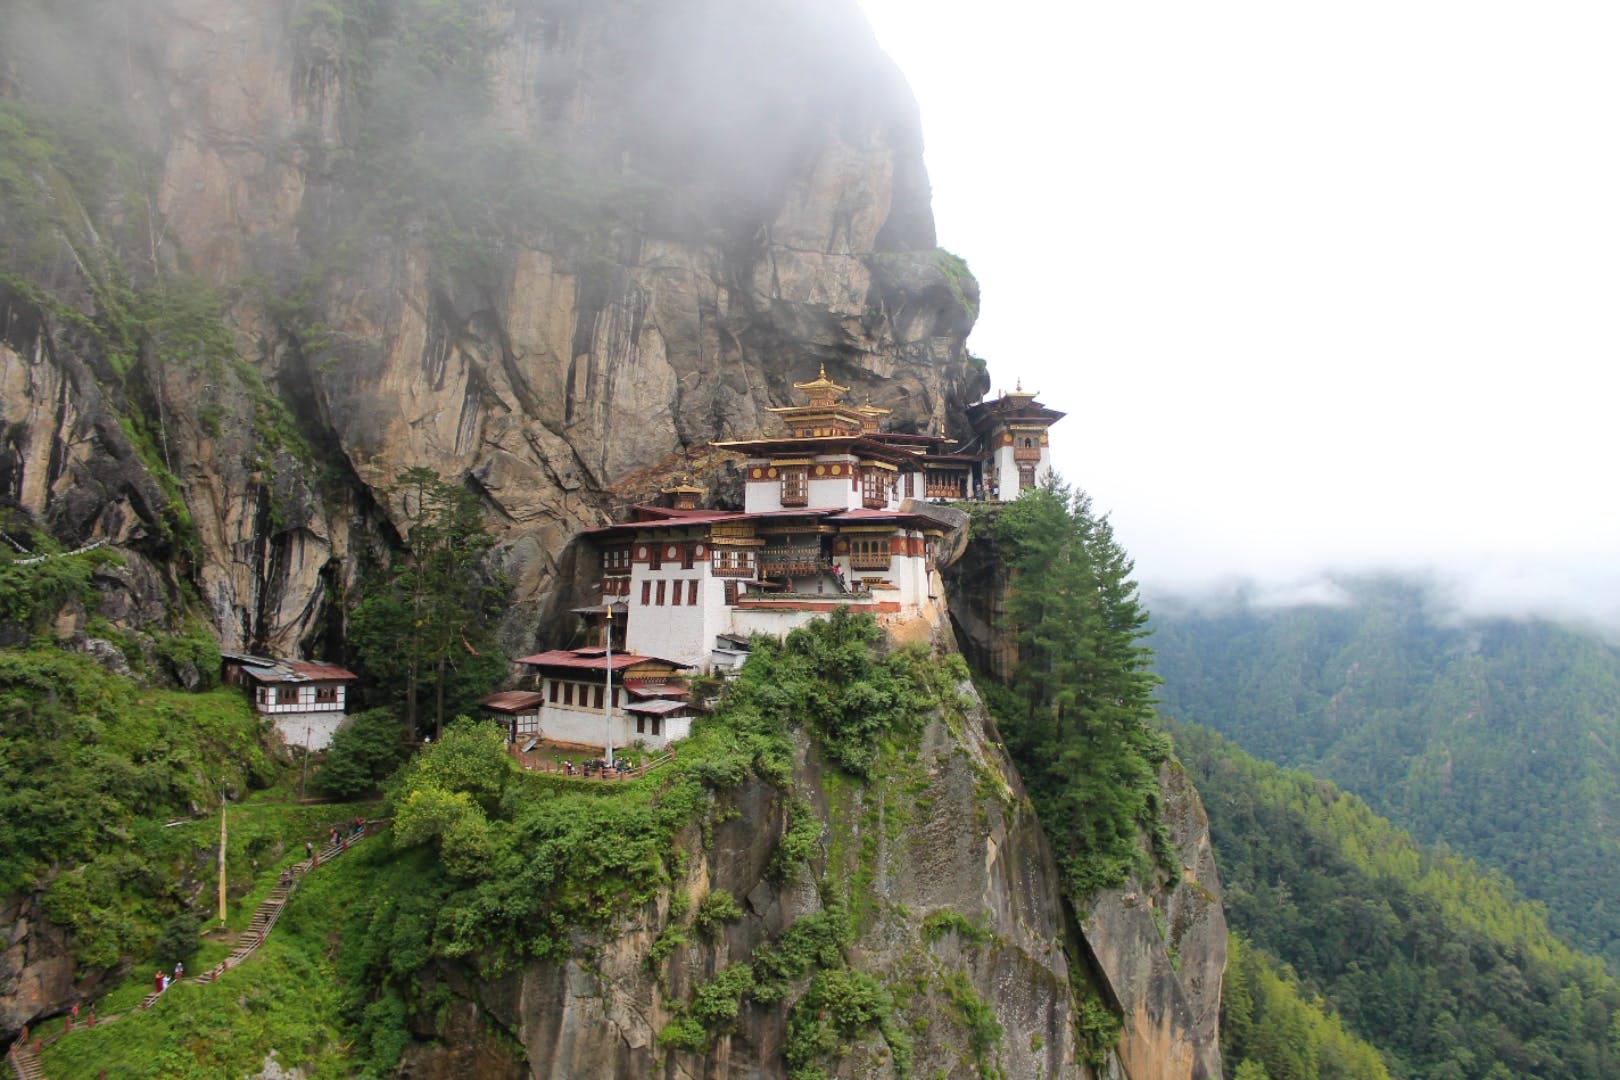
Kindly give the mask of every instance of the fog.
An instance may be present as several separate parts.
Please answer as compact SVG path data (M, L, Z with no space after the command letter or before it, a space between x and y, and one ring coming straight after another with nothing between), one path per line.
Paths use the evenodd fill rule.
M954 0L862 0L882 42L904 69L921 103L941 243L967 258L983 285L983 315L970 343L1003 387L1018 379L1070 415L1052 430L1058 469L1110 513L1149 593L1218 593L1249 580L1249 596L1319 598L1333 574L1387 572L1422 576L1451 610L1474 614L1543 615L1620 626L1620 507L1614 494L1616 358L1620 355L1620 144L1612 134L1620 71L1609 59L1620 32L1620 11L1594 2L1532 7L1376 1L1336 7L1274 3L1051 6L1018 0L991 9Z

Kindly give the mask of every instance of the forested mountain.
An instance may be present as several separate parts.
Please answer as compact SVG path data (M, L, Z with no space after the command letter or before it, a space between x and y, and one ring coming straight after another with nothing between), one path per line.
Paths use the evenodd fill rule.
M1620 954L1620 652L1597 636L1541 621L1437 622L1427 616L1423 592L1413 585L1384 581L1355 584L1351 605L1212 614L1156 603L1153 639L1165 713L1221 731L1251 753L1332 780L1428 843L1442 843L1508 875L1526 895L1546 904L1553 927L1613 963Z
M1620 1072L1620 990L1598 959L1578 953L1549 931L1541 906L1518 899L1510 883L1448 852L1425 848L1334 785L1254 759L1214 732L1165 720L1180 758L1203 796L1225 888L1225 903L1232 928L1257 951L1290 967L1306 992L1326 998L1352 1032L1378 1048L1392 1077L1503 1080L1513 1077L1611 1077ZM1280 1022L1255 1015L1252 1002L1275 994L1271 965L1247 962L1239 948L1224 1004L1223 1037L1229 1067L1250 1058L1264 1064L1267 1077L1358 1076L1353 1049L1325 1041L1300 1017Z

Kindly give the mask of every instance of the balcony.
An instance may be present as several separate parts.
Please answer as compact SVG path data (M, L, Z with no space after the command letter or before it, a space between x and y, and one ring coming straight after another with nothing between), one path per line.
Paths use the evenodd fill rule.
M887 571L891 565L891 554L886 552L878 553L853 553L850 557L851 570L878 570Z

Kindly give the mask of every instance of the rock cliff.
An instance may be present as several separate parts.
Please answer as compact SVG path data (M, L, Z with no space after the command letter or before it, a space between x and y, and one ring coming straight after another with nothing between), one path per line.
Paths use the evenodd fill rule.
M341 0L17 0L0 20L0 494L68 547L104 539L124 558L98 575L102 615L135 629L201 613L226 646L286 654L336 651L345 596L368 559L387 559L402 525L390 483L404 469L425 465L476 490L518 591L504 638L520 650L546 637L584 572L572 541L665 475L720 470L705 444L754 432L820 366L910 430L965 429L961 411L988 383L963 345L978 309L977 285L935 244L915 104L850 0L404 0L391 4ZM1195 794L1165 778L1193 888L1151 894L1169 920L1174 962L1141 898L1105 897L1078 925L1060 899L1046 842L981 710L959 729L934 721L910 778L853 790L801 746L796 774L822 827L816 874L860 885L862 966L911 983L916 1075L957 1074L980 1058L1019 1078L1087 1075L1076 987L1088 986L1125 1014L1126 1037L1101 1070L1141 1078L1218 1076L1213 1034L1224 935ZM787 812L767 787L735 791L709 846L691 836L690 894L725 888L747 907L712 946L679 948L659 967L642 959L670 912L657 908L595 947L593 963L538 967L492 982L440 971L455 1004L421 1021L426 1041L409 1058L415 1075L535 1075L742 1076L766 1076L787 1035L782 1011L750 1010L714 1057L655 1050L672 1001L825 903L813 888L773 886L765 866ZM60 1007L66 973L49 926L9 915L0 987L18 1020ZM842 1057L838 1076L867 1076L887 1051L874 1042ZM493 1028L521 1045L520 1061L487 1037ZM988 1040L981 1005L1004 1034Z
M313 643L366 550L384 551L398 518L387 488L404 468L425 465L476 488L519 591L506 638L525 648L568 596L571 538L619 505L617 486L638 470L687 471L687 452L756 430L818 364L916 430L953 418L985 385L963 346L977 308L976 286L935 245L915 104L850 1L817 4L716 0L667 4L486 0L378 5L349 0L101 0L65 7L34 0L6 15L0 91L13 138L39 140L0 186L12 273L0 298L1 488L69 545L107 538L172 594L193 586L226 644L288 653Z
M742 912L710 941L693 939L654 961L654 944L680 914L666 897L629 920L615 936L583 943L576 961L529 966L504 978L479 980L457 966L437 968L424 995L440 1003L431 1017L418 1017L418 1044L406 1053L412 1076L656 1076L670 1078L783 1077L791 1023L787 1007L746 1001L733 1031L702 1055L661 1046L658 1037L698 988L834 902L848 905L860 929L849 951L852 965L896 990L901 1028L910 1036L911 1076L1000 1075L1051 1079L1099 1076L1194 1080L1222 1075L1214 1028L1226 936L1201 808L1192 789L1167 770L1165 784L1176 847L1187 863L1191 887L1107 893L1078 925L1058 891L1058 869L1019 782L971 685L963 684L964 715L930 721L916 756L882 778L861 784L821 760L813 743L800 739L794 770L794 789L809 794L818 835L809 878L778 885L769 865L790 822L787 801L779 790L755 779L717 797L707 838L694 825L679 845L694 856L674 892L688 909L716 890L743 899ZM840 1049L828 1073L848 1079L896 1075L893 1047L874 1031ZM1101 1003L1123 1007L1127 1024L1117 1047L1087 1040ZM1170 933L1162 941L1148 912L1156 904L1170 912Z

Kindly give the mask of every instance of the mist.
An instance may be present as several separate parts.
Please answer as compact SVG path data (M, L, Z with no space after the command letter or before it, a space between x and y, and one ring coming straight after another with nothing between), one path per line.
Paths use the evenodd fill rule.
M1016 1L989 13L968 3L863 0L881 41L905 70L921 103L941 243L966 259L980 279L984 306L969 347L987 359L998 388L1018 381L1070 415L1051 430L1056 467L1107 512L1151 593L1220 593L1243 581L1268 602L1323 599L1333 578L1386 572L1430 581L1439 606L1470 615L1550 618L1620 628L1620 503L1611 497L1620 328L1612 301L1620 291L1620 144L1605 137L1620 82L1607 47L1620 33L1620 12L1593 2L1532 11L1444 2L1420 6L1382 2L1330 9L1248 0L1237 4L1054 8Z

